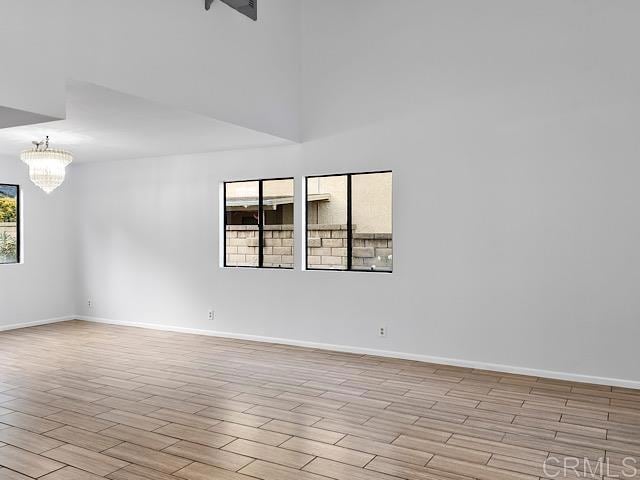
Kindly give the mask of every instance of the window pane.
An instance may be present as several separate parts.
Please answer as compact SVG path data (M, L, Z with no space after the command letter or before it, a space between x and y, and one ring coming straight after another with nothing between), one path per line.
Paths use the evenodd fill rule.
M352 175L352 217L353 229L352 270L382 271L391 272L393 267L392 218L392 172L386 173L358 174Z
M226 266L234 266L257 267L259 263L259 228L258 224L259 212L258 208L259 194L259 182L255 181L248 182L231 182L225 183L225 220L226 230L225 234L226 250Z
M0 184L0 263L4 264L11 263L16 263L19 261L18 256L18 187L14 186Z
M347 175L319 177L307 177L307 269L324 269L347 270Z
M294 248L294 179L285 179L283 180L263 180L263 202L264 234L263 266L274 268L293 268Z

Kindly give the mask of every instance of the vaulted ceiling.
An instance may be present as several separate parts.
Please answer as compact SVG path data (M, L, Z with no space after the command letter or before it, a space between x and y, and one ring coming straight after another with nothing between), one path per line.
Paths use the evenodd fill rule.
M3 50L3 73L0 79L0 128L75 116L66 127L56 124L52 128L77 127L78 100L67 96L75 91L66 87L69 82L85 82L157 104L157 108L175 109L184 121L187 112L209 118L217 126L210 131L218 133L221 122L294 141L299 139L299 20L300 8L298 0L271 0L261 5L260 21L255 22L218 1L214 2L209 12L204 10L203 0L114 0L107 2L80 0L51 0L47 2L16 2L12 0L0 0L0 44L12 46ZM255 134L244 146L265 142ZM213 134L211 142L216 149L220 142ZM236 138L230 135L230 144L237 145Z

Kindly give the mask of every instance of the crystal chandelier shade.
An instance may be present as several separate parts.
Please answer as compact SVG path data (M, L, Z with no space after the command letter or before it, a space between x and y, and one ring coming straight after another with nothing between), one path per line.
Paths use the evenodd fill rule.
M73 160L72 153L58 149L50 149L48 145L48 138L42 142L34 142L34 148L23 151L20 157L22 161L29 166L29 175L32 182L48 194L52 192L62 184L65 178L66 168Z

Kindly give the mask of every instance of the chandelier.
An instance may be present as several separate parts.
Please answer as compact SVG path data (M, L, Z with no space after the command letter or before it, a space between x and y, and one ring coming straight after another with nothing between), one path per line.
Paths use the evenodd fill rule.
M21 160L29 166L29 175L32 182L43 190L48 194L52 192L63 183L65 176L65 168L73 161L73 157L70 152L63 150L49 148L49 138L47 135L46 139L39 142L32 142L34 147L28 150L23 151L20 156Z

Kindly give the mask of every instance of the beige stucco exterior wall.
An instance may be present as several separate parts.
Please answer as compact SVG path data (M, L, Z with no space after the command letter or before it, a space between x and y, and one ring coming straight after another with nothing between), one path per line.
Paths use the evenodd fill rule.
M392 233L392 173L382 173L380 174L352 175L352 206L353 222L359 233ZM316 202L310 208L309 223L328 224L345 224L347 216L346 193L346 177L342 176L332 177L309 178L308 183L308 194L330 193L330 201Z
M228 199L243 198L253 198L257 199L259 194L259 186L257 181L252 181L250 182L232 182L226 184L226 196Z
M392 233L392 173L380 173L382 174L358 175L352 176L352 206L353 224L357 226L357 233Z
M249 182L235 182L227 183L226 188L227 198L258 198L258 181L251 181ZM294 192L294 182L290 179L286 179L282 180L275 180L265 181L263 184L263 195L266 197L293 196Z
M342 176L336 177L331 177L309 178L307 185L307 194L314 194L329 193L331 198L327 201L315 202L307 206L309 209L309 223L314 224L347 224L347 209L346 196L347 188L346 177Z

